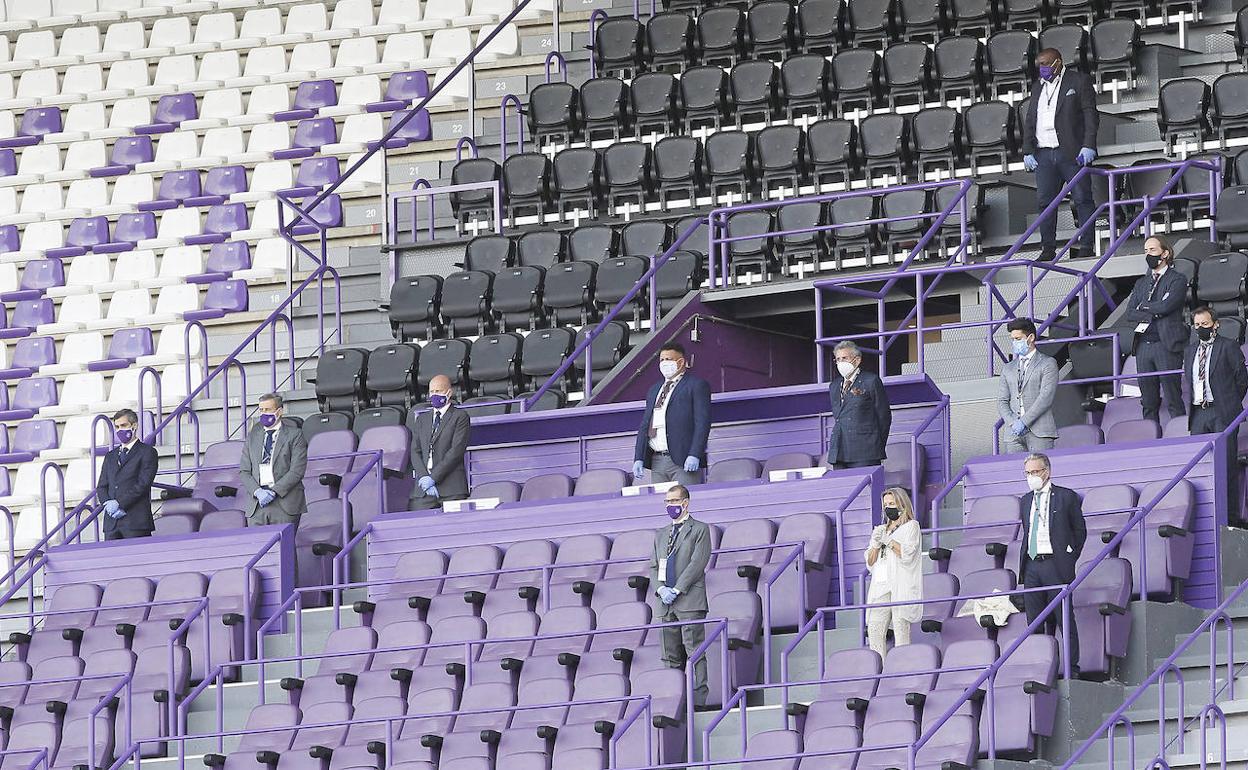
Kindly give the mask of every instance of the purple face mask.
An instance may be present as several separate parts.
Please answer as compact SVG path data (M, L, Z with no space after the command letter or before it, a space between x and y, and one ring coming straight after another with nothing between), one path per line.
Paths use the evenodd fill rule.
M1040 78L1045 81L1049 81L1053 80L1056 74L1056 67L1051 65L1040 65L1038 68Z
M435 409L440 409L447 405L448 400L448 396L441 394L430 394L430 404Z
M271 428L277 424L278 416L275 414L270 413L260 414L259 421L264 428Z
M670 504L666 506L666 510L670 518L674 520L678 519L683 514L684 506L680 504Z
M114 432L118 442L122 444L128 444L133 438L135 432L131 429L118 429Z

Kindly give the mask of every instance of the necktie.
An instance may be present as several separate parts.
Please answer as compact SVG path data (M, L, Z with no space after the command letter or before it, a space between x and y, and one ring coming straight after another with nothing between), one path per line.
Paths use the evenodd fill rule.
M266 430L265 435L265 440L261 462L262 463L269 463L271 460L272 451L274 442L274 437L275 431L271 430Z
M666 585L671 586L676 582L676 571L674 547L675 543L681 524L674 524L671 530L667 546L666 569L666 574L665 581Z
M1153 278L1153 283L1148 296L1148 300L1151 301L1153 298L1158 287L1161 275L1156 273Z
M440 412L435 411L433 419L433 433L436 435L439 430L442 417Z
M1028 545L1028 557L1034 559L1038 554L1038 532L1040 521L1041 499L1043 492L1037 492L1033 494L1033 504L1030 517Z
M123 446L119 451L119 464L124 464L128 455L129 449Z
M1207 367L1210 344L1199 344L1199 352L1197 370L1197 379L1201 384L1201 390L1200 397L1202 406L1206 405L1211 399L1210 390L1207 375Z
M662 409L675 383L675 380L668 380L664 385L659 394L656 400L655 406L655 410Z
M1027 357L1021 357L1018 362L1018 378L1017 387L1020 397L1023 390L1023 386L1025 375L1025 371L1027 364Z

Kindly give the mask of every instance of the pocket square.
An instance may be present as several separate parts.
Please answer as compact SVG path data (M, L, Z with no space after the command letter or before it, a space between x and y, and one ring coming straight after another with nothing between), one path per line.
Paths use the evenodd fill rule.
M1071 88L1073 89L1068 90L1065 95L1070 96L1075 94L1075 89Z

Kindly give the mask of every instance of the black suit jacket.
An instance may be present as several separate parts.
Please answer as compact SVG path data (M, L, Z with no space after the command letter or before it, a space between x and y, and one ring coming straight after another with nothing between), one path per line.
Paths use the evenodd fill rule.
M465 455L469 445L470 433L470 418L466 410L462 410L451 404L440 422L437 434L433 434L433 422L434 410L430 409L418 415L414 424L411 456L417 480L426 475L432 476L440 497L465 496L469 493L465 463ZM433 460L431 469L428 463L431 454Z
M1125 319L1134 324L1148 322L1155 328L1163 345L1173 352L1181 352L1190 338L1190 331L1183 318L1183 310L1188 291L1188 281L1184 275L1171 267L1163 273L1150 301L1149 296L1154 281L1151 271L1137 279L1127 303L1128 307Z
M1075 491L1052 484L1049 517L1049 534L1054 556L1064 581L1068 583L1074 579L1076 563L1083 550L1087 535L1086 523L1083 515L1081 498ZM1027 568L1031 561L1027 551L1029 541L1031 511L1034 493L1028 492L1022 499L1022 544L1018 574L1018 584L1023 585Z
M881 462L885 456L885 448L891 428L891 407L881 379L875 372L860 370L846 395L842 396L844 378L838 373L830 383L831 416L835 419L829 438L828 463Z
M686 370L668 397L665 415L668 449L671 460L678 466L682 465L689 456L697 457L704 468L707 462L706 452L711 422L711 393L709 383ZM640 460L650 469L652 451L649 444L649 431L657 398L663 384L662 380L654 384L647 394L646 406L636 440L634 460Z
M1233 340L1218 335L1214 337L1209 363L1209 383L1213 398L1215 411L1224 425L1229 425L1242 410L1242 402L1248 391L1248 371L1245 367L1245 360L1242 350ZM1190 404L1193 393L1193 368L1199 343L1191 343L1184 353L1184 369L1183 380L1185 397ZM1188 409L1189 427L1195 410Z
M109 500L116 500L126 515L118 520L103 512L103 532L108 533L119 530L128 534L150 533L154 528L151 504L151 491L158 468L158 454L155 448L138 440L130 450L123 465L120 459L120 448L114 448L105 455L96 485L97 501L100 505Z
M1066 159L1073 160L1084 146L1097 150L1097 135L1099 128L1099 115L1095 89L1091 78L1086 74L1067 68L1063 73L1056 98L1057 102L1054 122L1059 142L1058 152ZM1024 119L1023 148L1024 154L1030 155L1035 153L1038 147L1036 135L1038 105L1042 97L1042 82L1038 81L1032 86L1031 95Z

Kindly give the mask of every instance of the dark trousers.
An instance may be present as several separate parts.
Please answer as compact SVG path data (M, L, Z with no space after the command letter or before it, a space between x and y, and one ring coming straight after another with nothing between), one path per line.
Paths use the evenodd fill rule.
M669 667L683 669L688 658L692 656L702 644L705 638L705 626L701 623L689 623L681 626L669 626L662 629L661 641L663 662ZM694 665L694 705L699 707L705 705L709 692L707 668L707 655L703 654ZM705 619L707 611L676 611L667 606L658 621L665 623Z
M860 468L877 466L881 464L881 461L876 460L874 461L837 462L832 464L833 468L838 470Z
M1163 390L1170 417L1177 417L1186 414L1182 392L1181 373L1159 377L1142 377L1137 381L1141 392L1141 403L1143 418L1158 421L1161 404L1161 394ZM1182 354L1169 349L1158 340L1140 339L1135 352L1138 373L1179 370L1183 367Z
M1045 586L1061 586L1067 582L1060 573L1057 560L1051 556L1029 561L1027 566L1023 587L1030 588ZM1047 591L1036 591L1023 594L1025 611L1029 625L1039 616L1042 610L1059 594L1060 587ZM1037 630L1059 638L1060 647L1060 631L1063 619L1063 608L1061 604L1049 615ZM1078 671L1079 647L1077 628L1074 622L1073 605L1071 609L1070 648L1070 656L1072 673Z
M1058 150L1049 148L1038 148L1035 154L1037 165L1036 169L1037 213L1042 212L1056 197L1065 183L1072 179L1081 168L1074 158L1062 158ZM1090 176L1085 176L1072 190L1071 194L1077 226L1082 226L1092 215L1095 208ZM1052 254L1056 252L1056 213L1041 222L1039 229L1043 254ZM1091 252L1094 246L1094 224L1086 230L1080 240L1080 247Z
M1240 468L1238 462L1238 428L1227 436L1226 449L1227 475L1227 520L1232 523L1239 523L1243 522L1242 507L1242 500L1240 496ZM1194 405L1190 425L1190 434L1195 435L1214 434L1225 430L1226 422L1218 416L1217 412L1212 406L1203 408Z
M423 494L412 498L409 502L410 510L425 510L441 508L444 503L448 501L463 500L468 498L468 495L451 495L438 497Z
M109 541L127 539L133 539L152 536L150 531L129 531L120 529L116 529L104 534L105 541Z

